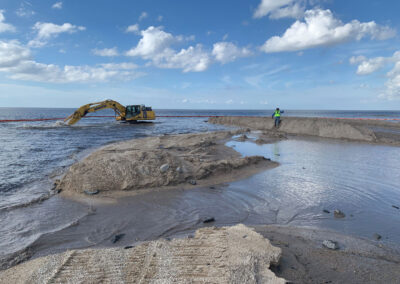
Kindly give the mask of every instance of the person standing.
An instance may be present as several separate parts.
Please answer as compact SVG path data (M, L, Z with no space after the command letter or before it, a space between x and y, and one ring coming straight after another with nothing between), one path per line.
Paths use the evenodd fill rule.
M278 128L280 124L280 121L281 113L284 113L284 111L282 111L278 108L277 107L275 111L272 115L272 119L273 118L275 117L275 121L274 126L276 128Z

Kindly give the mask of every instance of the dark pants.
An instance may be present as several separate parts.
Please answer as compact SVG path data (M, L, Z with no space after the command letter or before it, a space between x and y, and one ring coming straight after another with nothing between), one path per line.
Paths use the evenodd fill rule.
M280 121L280 117L275 117L275 127L279 127Z

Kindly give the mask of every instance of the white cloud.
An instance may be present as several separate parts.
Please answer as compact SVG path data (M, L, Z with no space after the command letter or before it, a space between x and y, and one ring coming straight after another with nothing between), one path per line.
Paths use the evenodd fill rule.
M360 56L354 57L354 56L350 58L350 63L353 64L359 64L357 70L357 74L360 75L365 75L370 74L382 68L387 62L387 58L382 57L378 57L371 59L367 60L364 56Z
M230 99L226 101L225 100L225 104L232 104L235 102L231 99Z
M100 56L107 57L118 56L119 54L116 46L112 48L96 49L94 49L92 50L93 54Z
M400 51L396 51L391 57L377 57L369 59L363 56L354 57L350 58L350 64L358 64L357 73L359 75L367 75L372 73L388 65L394 64L394 66L386 75L388 79L385 83L385 90L378 96L389 100L400 99Z
M349 61L352 65L360 63L368 59L364 56L360 55L359 56L355 56L351 57Z
M157 18L157 21L161 22L163 20L163 16L161 15L160 14Z
M249 56L251 55L251 51L246 48L239 48L234 44L230 42L218 42L213 45L212 55L215 56L215 59L223 64L233 61L235 61L237 58Z
M17 65L22 61L30 59L31 55L31 53L29 49L25 47L22 46L19 42L15 40L8 41L1 41L0 39L0 68L6 68L11 67Z
M15 32L16 30L14 26L10 24L4 22L5 20L4 14L4 10L0 10L0 33L5 32Z
M67 33L71 34L76 32L85 30L86 28L82 26L79 26L73 25L69 23L64 23L63 25L59 25L51 23L46 23L38 22L34 25L33 30L35 30L37 34L35 39L31 40L28 44L29 46L36 47L40 47L45 45L50 38L55 37L62 33Z
M297 18L301 17L304 13L305 7L305 0L262 0L252 17L256 18L261 18L265 16L269 15L269 18L273 19L288 18Z
M339 20L334 17L330 10L313 9L305 12L305 22L297 21L289 27L281 37L275 36L267 40L261 48L262 51L269 53L274 52L291 51L295 51L324 46L334 45L353 40L360 40L365 37L369 36L373 39L383 40L395 36L395 31L389 27L377 25L374 21L364 23L354 20L349 23L344 24Z
M57 2L52 5L52 9L62 9L63 5L63 3L64 2L61 1Z
M396 63L394 67L387 75L389 79L388 80L385 84L386 88L386 91L382 94L379 96L389 100L400 99L400 58ZM398 52L399 54L400 56L400 52Z
M17 40L10 41L0 41L0 71L8 74L9 78L17 80L23 80L43 82L62 83L75 83L98 82L105 82L113 80L131 80L145 74L135 70L137 66L131 63L116 63L100 64L93 66L71 66L67 65L63 67L52 64L45 64L36 62L32 57L30 50L25 46L21 45Z
M192 37L175 36L162 30L163 28L151 26L145 30L141 31L142 38L141 38L136 46L126 52L126 55L134 57L137 56L147 60L151 60L154 65L160 68L183 69L184 72L198 72L206 70L211 63L208 53L203 50L201 45L191 46L186 49L181 49L179 52L172 49L170 45L187 40L191 40Z
M140 56L146 59L150 59L160 54L174 42L177 40L173 35L162 30L162 28L151 26L145 30L141 31L142 37L136 47L133 48L126 53L126 55L131 56Z
M200 72L204 71L211 65L211 61L209 56L207 52L203 51L201 45L196 45L195 47L191 46L186 49L181 49L177 54L171 50L167 50L162 57L156 58L155 65L161 68L178 69L183 69L183 72Z
M140 21L148 17L148 13L144 11L145 12L142 12L138 19Z
M32 16L36 14L35 13L32 9L32 5L30 2L26 1L22 2L21 2L20 6L15 12L17 16L21 17L25 17L27 18Z
M293 18L297 19L302 17L304 15L305 7L302 5L298 3L294 3L293 5L286 6L281 8L274 11L270 14L269 18L274 19L289 18Z
M126 30L124 31L128 33L133 33L138 34L140 33L139 29L139 25L137 24L132 25L128 26Z

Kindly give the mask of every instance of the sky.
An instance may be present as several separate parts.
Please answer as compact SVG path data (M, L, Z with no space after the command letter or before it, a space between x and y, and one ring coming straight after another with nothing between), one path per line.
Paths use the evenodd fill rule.
M0 107L78 107L83 104L109 99L116 100L123 104L146 104L155 108L186 109L289 109L400 110L400 16L400 1L396 0L217 0L137 0L133 1L113 0L88 0L38 1L0 0Z

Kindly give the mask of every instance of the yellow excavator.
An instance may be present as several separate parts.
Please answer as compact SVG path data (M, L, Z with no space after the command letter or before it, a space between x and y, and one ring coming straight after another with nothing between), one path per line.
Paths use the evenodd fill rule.
M144 105L132 105L124 106L117 102L112 100L107 100L99 102L84 105L77 109L74 113L67 117L64 121L68 123L68 125L72 125L76 123L83 117L88 113L90 113L105 109L113 109L116 114L116 120L120 121L133 122L141 121L146 120L155 120L156 117L154 112L151 107L147 107Z

